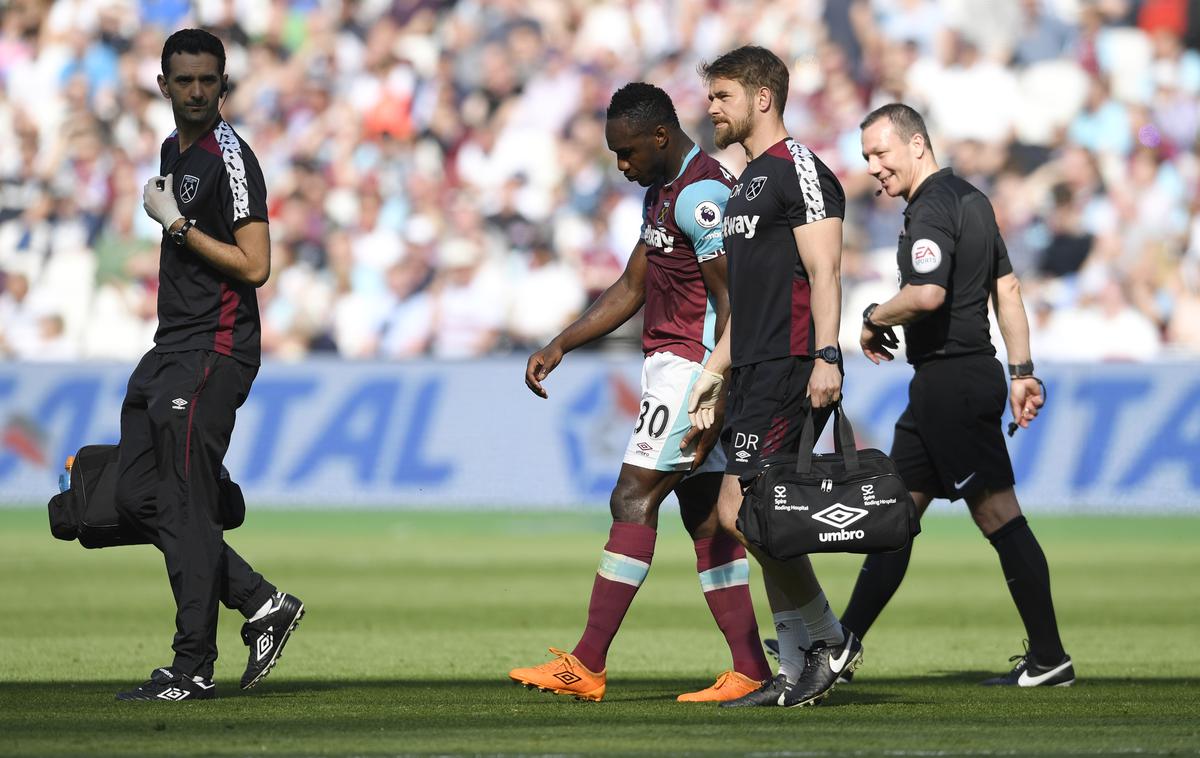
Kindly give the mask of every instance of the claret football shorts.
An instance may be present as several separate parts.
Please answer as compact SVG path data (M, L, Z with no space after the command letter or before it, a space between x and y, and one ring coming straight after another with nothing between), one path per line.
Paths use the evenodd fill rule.
M692 450L682 451L679 446L690 425L687 413L688 402L692 388L702 369L702 365L667 352L652 354L644 360L641 380L642 396L633 430L624 458L624 463L644 468L665 471L688 471L695 457ZM713 448L703 463L693 474L724 471L725 455L719 442Z

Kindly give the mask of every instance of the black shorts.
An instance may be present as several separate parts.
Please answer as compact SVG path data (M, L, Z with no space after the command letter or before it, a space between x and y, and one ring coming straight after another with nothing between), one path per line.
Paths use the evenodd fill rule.
M793 356L769 360L733 368L730 382L725 421L720 439L727 456L726 473L739 476L759 470L763 460L774 455L795 452L801 435L808 383L813 369L813 359ZM818 411L814 419L818 437L828 420L831 409L825 408Z
M909 404L897 422L891 455L908 490L953 500L970 497L985 490L1000 490L1014 485L1014 475L1000 424L1009 396L1003 367L994 357L983 355L933 360L919 365L909 386Z

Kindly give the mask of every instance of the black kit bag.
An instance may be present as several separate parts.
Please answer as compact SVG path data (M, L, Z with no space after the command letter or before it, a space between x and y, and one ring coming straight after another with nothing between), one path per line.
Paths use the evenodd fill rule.
M834 409L835 453L814 455L815 435L811 411L807 412L797 454L768 457L761 471L742 478L744 497L737 524L747 540L775 559L785 560L812 553L871 553L895 551L921 531L916 507L891 458L877 449L856 450L852 426L839 403Z
M78 540L84 548L98 548L122 545L146 544L150 541L135 527L119 515L116 505L117 466L118 450L117 445L89 445L81 448L74 457L70 470L69 487L50 499L48 505L50 528L54 537L68 541ZM233 529L242 524L245 516L245 502L239 486L229 479L227 471L222 466L219 484L219 501L224 529Z

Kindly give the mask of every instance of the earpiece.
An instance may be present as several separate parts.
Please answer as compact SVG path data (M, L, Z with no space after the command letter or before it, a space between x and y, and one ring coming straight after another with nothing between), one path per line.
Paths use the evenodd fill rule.
M224 76L221 83L220 97L223 97L227 95L230 89L227 77L226 79Z

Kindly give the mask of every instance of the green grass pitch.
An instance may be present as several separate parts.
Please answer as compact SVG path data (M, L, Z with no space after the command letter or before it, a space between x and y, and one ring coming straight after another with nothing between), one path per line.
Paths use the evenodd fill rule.
M606 701L587 704L511 685L507 669L544 661L547 646L570 648L581 633L589 593L608 522L606 513L254 512L229 541L273 581L304 599L308 612L272 676L248 694L236 689L246 654L238 636L240 615L222 610L217 701L184 704L116 703L112 695L169 662L173 611L161 557L149 547L89 551L50 538L42 511L0 509L0 755L706 755L1195 754L1200 745L1200 518L1031 517L1050 562L1060 623L1080 680L1072 689L1013 691L978 687L979 678L1006 670L1024 637L993 552L964 514L928 517L904 587L869 637L860 674L819 708L730 710L673 702L676 693L708 685L729 658L700 594L692 550L674 512L664 514L654 566L610 652ZM836 609L843 607L860 563L856 556L818 557L817 570ZM755 600L761 628L770 635L770 618L755 568Z

